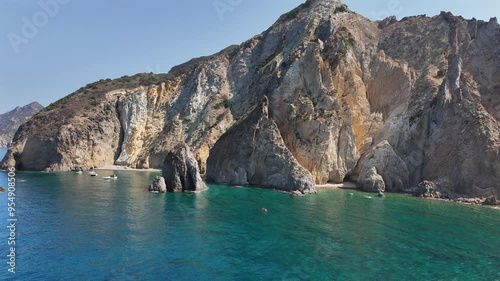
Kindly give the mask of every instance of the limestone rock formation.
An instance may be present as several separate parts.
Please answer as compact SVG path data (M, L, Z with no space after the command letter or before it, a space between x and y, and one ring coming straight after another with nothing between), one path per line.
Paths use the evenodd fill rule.
M222 136L212 149L207 162L207 180L220 184L243 185L256 185L288 191L298 191L304 194L315 193L315 187L312 176L306 169L299 164L285 145L275 122L268 118L268 99L264 97L263 103L255 108L251 113Z
M207 189L207 187L200 175L198 164L190 148L184 143L183 143L176 146L167 156L164 163L164 167L162 173L166 183L166 187L169 192L182 192L189 191L187 192L203 191Z
M150 186L149 189L150 192L165 193L167 192L167 187L165 182L165 178L158 175Z
M17 107L13 110L6 113L0 115L0 147L7 147L11 142L16 132L20 126L31 118L35 114L42 110L44 107L36 102L34 102L29 104L22 107Z
M488 22L474 19L470 20L444 12L434 17L418 16L374 22L351 11L338 0L310 0L280 18L268 30L237 46L232 46L215 55L195 59L172 69L168 74L141 74L92 83L43 110L19 129L0 167L14 166L21 170L67 171L73 169L116 164L142 168L162 168L164 159L176 144L185 142L191 149L202 170L208 169L207 158L211 155L227 156L221 152L211 151L216 143L223 141L228 145L238 141L220 137L246 120L267 130L256 130L271 150L285 152L287 164L295 161L311 174L315 184L348 180L355 181L366 190L400 191L415 187L424 180L433 181L440 190L477 197L500 196L500 26L495 17ZM237 162L224 164L235 168L224 172L224 182L252 183L248 171L260 175L260 167L240 166L243 160L229 156ZM247 119L265 95L269 97L268 116L260 121ZM269 163L282 163L282 159L268 158ZM253 150L237 155L251 157ZM274 182L288 181L276 175ZM276 146L278 134L284 143Z
M386 141L383 141L376 146L372 148L362 161L359 180L358 181L362 189L366 191L400 191L409 185L409 173L405 163L395 152L390 144Z
M437 198L441 198L442 195L435 183L428 181L423 181L418 185L417 194L418 196L425 197Z
M376 192L380 191L383 192L387 189L385 189L385 184L384 180L382 176L378 174L377 169L377 168L372 166L371 168L363 170L363 172L361 175L359 181L358 179L358 184L362 190L372 192Z

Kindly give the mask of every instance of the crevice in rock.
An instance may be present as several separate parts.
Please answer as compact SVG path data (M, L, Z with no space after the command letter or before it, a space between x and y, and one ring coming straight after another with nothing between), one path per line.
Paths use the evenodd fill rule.
M123 149L124 137L125 134L122 122L120 121L122 120L120 104L120 99L118 96L117 102L116 100L115 107L116 115L119 121L120 130L119 135L119 139L117 149L114 156L114 160L113 162L117 161L122 152Z

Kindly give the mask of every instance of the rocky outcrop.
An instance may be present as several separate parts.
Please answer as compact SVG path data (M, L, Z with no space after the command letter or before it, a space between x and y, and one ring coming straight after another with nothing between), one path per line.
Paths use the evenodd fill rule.
M122 138L120 155L118 157L115 161L115 165L130 165L136 162L138 157L137 153L138 151L133 148L142 146L143 138L148 119L148 100L146 91L138 91L137 93L128 96L122 99L118 100L117 112L119 116L122 133Z
M264 97L262 104L257 106L251 113L222 136L212 149L207 162L207 179L218 184L243 185L255 185L289 191L298 191L304 194L315 193L315 187L312 176L307 170L298 163L286 146L275 122L268 118L268 98Z
M385 190L385 184L384 180L382 176L378 174L377 169L376 167L372 167L369 169L365 169L361 175L359 180L358 181L358 185L362 190L372 192L377 192L379 191L384 192Z
M484 200L483 205L495 206L500 205L500 200L499 202L496 198L496 196L491 196Z
M194 155L189 147L185 144L180 144L174 148L167 156L164 163L164 167L162 173L166 183L166 189L170 192L190 192L203 191L208 188L201 178L198 165Z
M361 188L366 191L371 191L375 192L379 191L401 191L409 185L409 174L408 169L404 161L397 155L388 141L383 141L371 149L362 160L360 175L358 181Z
M381 197L385 197L385 195L384 191L380 190L378 190L378 196Z
M353 171L359 158L359 154L356 147L350 108L338 100L337 93L333 87L332 72L320 54L325 51L324 43L319 41L315 43L310 43L303 56L293 63L283 78L283 82L272 97L270 109L286 145L300 164L311 172L317 184L324 184L328 182L342 183L345 177Z
M314 183L354 181L365 190L407 191L425 180L434 182L439 189L469 196L486 197L500 194L500 94L500 26L495 18L489 21L469 20L447 13L432 17L419 16L373 22L351 11L336 0L317 0L307 2L281 17L269 29L238 46L232 46L215 55L196 59L174 68L167 74L143 74L90 84L42 111L20 128L1 166L14 166L19 169L61 171L114 164L143 168L162 168L166 156L178 143L186 143L191 149L202 171L206 169L208 155L218 155L221 159L211 157L211 161L224 163L214 165L222 175L210 174L218 181L246 184L270 182L270 174L276 174L272 182L289 182L289 175L278 177L279 168L291 174L296 170L284 167L303 167L312 177ZM263 129L254 130L268 151L254 149L229 156L235 163L224 162L224 155L215 144L224 140L227 148L235 141L223 136L232 131L244 122ZM251 119L253 109L261 103L263 96L269 97L268 117ZM263 171L258 167L241 164L243 160L252 158L252 162L278 165L277 170ZM265 158L265 153L279 153L287 156ZM304 176L303 169L298 169L298 178Z
M422 181L418 186L417 192L416 196L435 198L441 198L442 194L439 190L435 183L428 181Z
M149 189L150 192L161 193L166 193L167 191L167 187L165 182L165 178L158 175L150 186Z
M16 132L20 126L31 118L35 114L42 110L44 107L36 102L34 102L22 107L17 107L13 110L6 113L0 115L0 147L7 147L11 142Z

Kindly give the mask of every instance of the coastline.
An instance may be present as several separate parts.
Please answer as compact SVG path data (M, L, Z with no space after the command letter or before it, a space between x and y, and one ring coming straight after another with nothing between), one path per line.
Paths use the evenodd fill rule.
M163 170L159 169L151 169L153 168L147 169L142 169L132 168L124 166L110 165L106 166L100 167L94 169L94 170L98 170L103 171L101 170L118 171L130 171L149 172L160 172Z
M492 203L488 203L488 200L493 200L489 197L470 197L463 195L458 195L456 194L452 196L438 197L419 195L415 194L415 192L408 191L406 192L388 192L391 193L396 193L405 194L409 196L417 197L422 199L448 202L461 204L464 205L476 205L488 207L499 210L500 208L500 202L497 202L497 205ZM339 189L352 190L363 191L358 189L356 183L352 182L345 182L340 184L336 184L330 183L322 185L316 185L316 190L335 190ZM372 191L367 193L373 193Z
M350 182L345 182L343 183L337 184L329 183L322 185L316 185L316 189L320 190L333 189L350 189L357 190L357 186L356 183Z
M471 205L480 206L491 207L494 209L500 209L499 205L490 204L484 203L487 202L488 198L484 197L468 197L446 198L440 198L430 197L420 196L416 196L410 193L407 194L423 199L448 202L452 203L456 203L464 205Z

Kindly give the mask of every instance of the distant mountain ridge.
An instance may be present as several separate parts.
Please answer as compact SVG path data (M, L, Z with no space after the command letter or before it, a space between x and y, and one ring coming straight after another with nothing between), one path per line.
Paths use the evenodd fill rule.
M4 114L0 115L0 147L7 147L10 143L19 127L31 118L35 114L45 108L37 102L33 102L29 104L22 107L18 107Z

